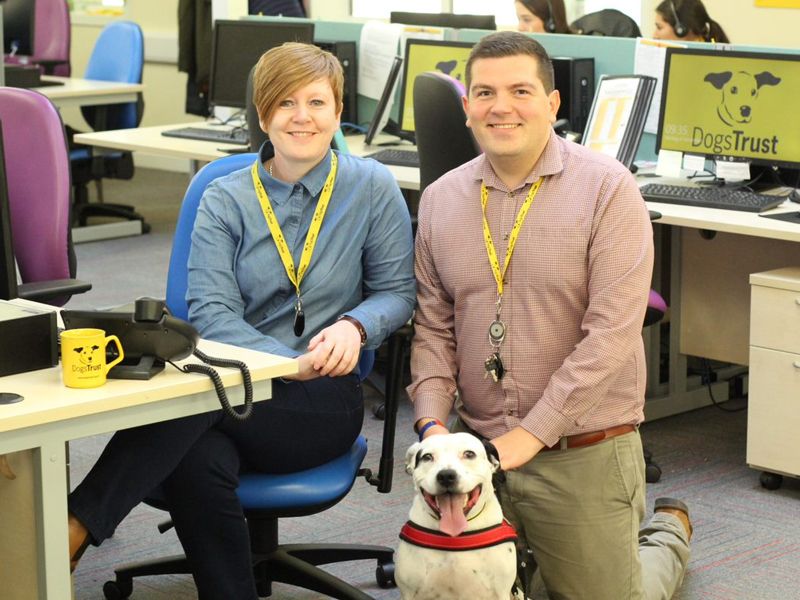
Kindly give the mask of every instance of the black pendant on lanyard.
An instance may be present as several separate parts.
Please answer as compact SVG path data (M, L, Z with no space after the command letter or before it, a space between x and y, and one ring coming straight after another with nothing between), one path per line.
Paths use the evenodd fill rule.
M303 334L305 326L305 315L303 310L302 301L298 295L295 305L295 315L293 325L293 332L296 337L301 337Z

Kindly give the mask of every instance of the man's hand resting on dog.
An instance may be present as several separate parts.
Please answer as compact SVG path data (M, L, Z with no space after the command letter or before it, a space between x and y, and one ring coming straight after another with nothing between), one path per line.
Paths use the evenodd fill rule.
M490 441L498 451L502 470L509 470L515 469L525 464L537 455L540 450L544 447L544 443L526 430L521 427L515 427L506 433Z
M299 370L297 374L286 378L304 381L323 376L337 377L351 373L357 364L360 355L361 345L361 336L357 328L351 323L347 321L338 321L332 325L322 330L310 340L308 347L309 351L297 358L299 365Z
M502 470L508 470L518 468L532 459L544 447L544 443L521 427L517 427L491 441L498 452ZM424 432L423 440L431 435L450 434L449 429L435 424ZM417 424L419 428L432 419L420 419Z

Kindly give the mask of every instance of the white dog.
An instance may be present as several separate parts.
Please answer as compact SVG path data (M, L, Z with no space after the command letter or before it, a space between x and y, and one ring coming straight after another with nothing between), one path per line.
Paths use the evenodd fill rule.
M488 456L481 441L466 432L446 435L435 435L411 446L406 453L406 471L413 476L416 493L409 515L409 522L403 527L395 561L395 578L403 600L459 600L470 598L485 600L510 600L516 575L515 531L505 522L492 485L492 474L500 468L497 459Z

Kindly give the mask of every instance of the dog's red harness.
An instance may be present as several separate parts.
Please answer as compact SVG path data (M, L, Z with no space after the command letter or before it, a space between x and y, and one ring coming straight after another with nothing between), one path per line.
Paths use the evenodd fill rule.
M488 528L463 533L454 537L442 533L438 531L421 527L410 521L406 522L401 529L399 536L402 540L414 545L432 549L452 551L460 551L480 549L500 544L509 541L516 541L517 537L516 530L504 519L501 523Z

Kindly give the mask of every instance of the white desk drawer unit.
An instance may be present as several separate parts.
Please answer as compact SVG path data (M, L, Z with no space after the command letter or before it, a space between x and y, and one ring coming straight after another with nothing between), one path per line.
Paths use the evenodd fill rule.
M800 428L800 267L788 267L750 275L751 293L749 396L747 440L747 464L763 471L759 480L765 488L776 489L781 486L783 474L800 478L800 437L797 433Z

